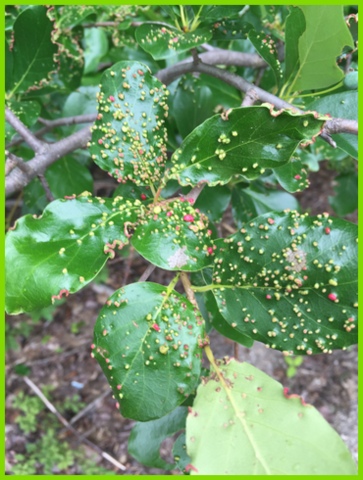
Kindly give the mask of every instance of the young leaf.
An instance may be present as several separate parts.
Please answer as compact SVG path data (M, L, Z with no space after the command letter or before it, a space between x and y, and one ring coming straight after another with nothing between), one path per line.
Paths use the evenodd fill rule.
M358 91L346 91L340 93L324 96L312 103L309 108L317 111L321 113L329 114L333 117L344 118L358 121ZM353 157L358 159L358 139L357 135L349 134L336 134L332 136L336 142L338 147Z
M355 463L341 438L314 407L306 403L297 395L289 395L282 385L258 369L246 363L239 363L233 359L217 360L219 376L214 373L199 385L193 407L187 418L186 438L188 454L191 458L190 470L192 474L204 475L356 475Z
M40 218L27 215L19 219L12 230L7 233L5 243L5 265L7 274L6 297L6 312L13 314L30 311L52 304L55 300L77 291L87 285L100 271L109 257L115 256L115 248L120 249L129 242L128 225L136 223L142 208L139 201L134 202L118 197L112 200L83 195L70 200L57 200L49 204Z
M298 46L299 52L299 68L290 87L290 91L296 91L326 88L341 81L344 77L343 70L338 67L336 59L341 54L344 47L346 46L354 48L353 39L345 22L342 5L305 5L300 6L305 18L306 26L305 30L299 38Z
M141 63L124 61L115 64L102 75L101 90L98 96L98 117L93 128L90 149L93 160L103 169L107 171L121 183L129 180L138 185L147 185L152 186L159 182L164 172L164 166L166 158L166 149L167 133L164 125L168 107L166 101L167 91L164 85L151 75L148 68Z
M167 470L173 469L175 465L167 462L161 458L160 453L161 443L168 437L185 428L185 424L188 408L180 406L168 414L161 418L145 422L138 422L131 431L128 442L128 451L134 458L144 465L150 467L159 468Z
M357 226L343 220L331 218L326 214L314 217L286 211L282 213L266 214L256 218L230 238L214 241L217 246L212 288L221 313L231 326L272 348L297 355L328 352L334 349L345 348L357 342Z
M148 23L145 23L138 27L135 33L136 39L140 46L156 60L169 58L198 46L209 41L212 35L208 28L199 28L192 32L183 32L173 26Z
M212 231L209 227L207 217L192 207L187 199L182 198L169 202L163 202L152 206L140 222L132 238L132 244L138 253L139 253L151 263L167 270L195 271L200 270L213 262L214 252L212 238Z
M195 185L202 181L206 181L211 186L228 183L232 177L236 175L248 178L255 178L262 174L266 169L281 166L287 163L301 141L308 142L320 132L323 122L310 114L299 115L286 111L278 114L265 106L254 106L234 109L227 114L217 115L210 118L192 132L183 142L172 158L173 166L171 170L170 178L178 179L182 185Z
M47 81L49 75L56 67L54 56L57 51L57 46L51 41L51 35L53 28L53 24L47 16L47 8L40 6L30 6L20 13L14 24L14 39L12 53L13 61L12 82L11 91L9 94L9 98L15 94L24 93L31 87L34 89L38 88Z
M194 306L184 297L171 288L149 282L128 285L114 293L101 311L95 326L93 352L109 382L123 416L141 421L147 421L162 417L179 405L194 391L201 371L202 348L204 340L204 320Z

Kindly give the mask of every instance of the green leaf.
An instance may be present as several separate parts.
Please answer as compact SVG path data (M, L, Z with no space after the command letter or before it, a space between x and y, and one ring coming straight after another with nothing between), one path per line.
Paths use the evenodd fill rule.
M358 207L358 177L356 172L346 174L342 174L335 178L336 186L334 189L336 193L335 196L329 197L329 202L335 211L339 216L344 216L355 211Z
M249 348L253 345L254 342L252 338L238 331L230 325L220 313L216 301L212 292L208 291L201 293L196 292L195 294L198 305L207 325L213 326L215 330L224 336ZM193 285L200 286L207 285L212 282L212 269L206 269L201 272L197 272L192 275L191 278Z
M198 46L210 40L212 35L208 28L199 28L195 31L191 32L183 32L175 27L166 24L164 25L149 23L145 23L138 27L135 33L136 39L140 46L156 60L169 58Z
M108 49L108 41L106 33L100 28L95 27L85 29L84 38L84 58L85 64L84 73L87 74L95 72L102 58L107 53Z
M344 77L344 72L337 65L337 57L341 54L344 47L346 46L354 48L353 39L345 22L342 5L306 5L298 7L302 10L305 17L306 29L299 38L298 44L299 56L299 68L290 87L290 91L296 91L326 88L341 81Z
M58 56L59 68L58 77L56 76L55 80L60 86L60 88L64 88L69 91L73 91L80 86L83 72L84 74L84 59L83 52L76 38L75 38L68 32L62 32L56 40L59 47L59 52Z
M16 93L24 93L30 89L35 90L47 82L50 74L57 67L53 57L57 52L57 47L52 41L51 37L53 28L53 24L47 16L47 9L43 6L31 6L19 14L14 24L14 43L12 52L13 56L13 70L12 74L13 84L12 89L7 98L11 97Z
M5 242L7 282L6 291L6 312L13 314L34 310L51 304L57 299L77 291L87 285L98 273L109 258L114 256L116 248L121 248L129 242L129 235L126 230L128 225L136 223L142 207L138 201L132 202L119 197L112 200L93 197L85 192L82 196L69 200L57 200L49 204L40 218L29 215L20 218L16 223L13 230L7 233Z
M279 114L265 106L255 106L234 109L229 112L228 120L224 114L211 117L193 131L184 141L172 157L173 166L171 170L170 178L175 178L183 185L195 185L202 181L206 181L211 186L228 183L233 176L243 176L251 179L263 174L266 168L273 168L286 164L301 141L310 142L312 137L318 134L323 123L322 120L316 119L312 114L296 115L286 111Z
M227 358L217 361L223 380L214 373L199 386L192 411L188 414L186 433L187 451L191 459L190 473L199 475L356 475L355 463L341 438L314 407L306 403L297 395L289 395L282 385L261 371L251 365Z
M222 108L226 109L240 106L241 102L241 97L235 88L227 85L220 80L204 75L196 77L191 74L187 74L180 79L176 90L172 98L173 102L171 108L171 113L175 120L178 130L182 137L186 137L191 131L215 113L215 108Z
M131 431L128 442L128 452L139 462L146 466L168 470L173 469L175 465L167 462L160 457L160 449L161 445L164 440L180 430L185 428L185 423L188 409L185 407L178 407L164 417L146 422L138 422Z
M138 253L139 253L151 263L167 270L197 271L211 264L214 256L212 237L212 231L209 227L207 217L193 208L187 199L182 198L169 202L162 202L155 206L153 205L140 222L132 238L132 244Z
M311 104L309 108L317 111L321 113L329 114L333 117L349 119L358 121L358 91L346 91L322 97ZM353 157L358 159L358 136L351 134L336 134L331 136L336 142L338 147Z
M63 106L62 113L62 117L70 117L79 115L92 114L96 114L97 110L97 95L99 91L99 87L91 86L82 86L75 91L71 93L67 98ZM85 126L84 124L74 124L76 125L67 126L63 127L63 131L65 136L70 135L76 131L79 130Z
M294 158L287 164L277 168L272 169L276 178L281 186L287 191L292 193L301 191L309 187L308 173L299 159Z
M194 391L201 371L202 346L204 341L204 321L197 310L185 297L174 291L172 286L167 287L149 282L128 285L114 293L101 311L95 326L93 354L99 363L110 384L123 416L141 421L146 421L162 417L179 405Z
M248 33L248 37L251 42L254 46L259 54L268 64L271 68L274 74L278 88L280 88L282 82L283 74L280 62L278 59L278 54L275 41L270 35L266 35L261 32L255 30L252 28Z
M55 199L62 198L75 194L78 195L85 191L93 191L93 179L89 169L82 165L71 157L66 156L59 160L50 166L46 171L44 175L49 185L51 192ZM36 178L24 188L24 203L27 208L27 213L39 213L45 208L48 203L44 189L39 180Z
M190 464L190 458L187 453L186 450L186 440L185 431L178 436L173 446L173 451L174 459L176 463L175 466L181 470L182 472L186 474L186 469L188 464Z
M241 186L237 184L233 189L232 194L232 210L234 219L238 227L240 227L247 222L259 215L273 211L282 211L288 208L294 210L299 209L299 204L295 197L285 192L278 190L273 190L265 188L261 186L257 187L252 185L248 188L241 188Z
M287 82L291 79L292 75L296 73L299 67L299 39L304 32L306 27L305 17L301 9L302 8L290 6L290 13L286 19L285 36L285 81Z
M168 113L168 107L166 101L167 91L164 85L151 75L147 67L140 62L118 62L103 74L101 82L101 91L98 97L98 118L93 128L90 149L93 160L103 169L107 171L120 182L131 181L138 185L152 185L159 182L164 172L164 165L166 158L166 147L167 135L164 123Z
M217 247L214 267L212 288L221 314L237 330L275 349L297 355L326 352L347 347L357 342L356 324L357 320L357 225L342 220L331 218L326 214L315 217L286 211L282 213L269 213L256 218L230 238L214 241Z
M95 13L95 6L89 5L64 5L59 8L58 18L58 28L71 29L78 25L83 21L89 16Z
M40 114L41 106L38 101L25 101L21 102L13 100L7 101L7 106L25 125L29 128L33 126L36 122ZM5 123L5 136L6 142L10 142L12 138L16 135L16 131L7 123Z
M251 28L251 23L242 22L241 19L235 20L224 19L213 24L212 30L213 40L224 41L231 41L241 39L246 39L248 33Z
M220 21L224 19L230 19L238 17L243 7L238 5L204 5L200 15L200 20L204 23L210 23L216 21Z
M217 222L221 221L222 217L226 210L228 206L231 199L231 190L226 186L218 186L210 188L206 186L199 195L195 204L195 208L197 208L203 213L208 216L209 220L213 222Z

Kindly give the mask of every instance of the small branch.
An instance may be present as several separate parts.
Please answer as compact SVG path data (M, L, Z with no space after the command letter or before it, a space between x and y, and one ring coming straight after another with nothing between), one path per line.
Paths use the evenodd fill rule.
M348 133L358 135L358 123L354 120L345 119L339 118L334 118L327 121L324 128L329 134L344 133Z
M181 272L180 277L182 283L188 299L195 307L199 309L194 293L192 289L192 285L191 284L187 273L185 272Z
M39 173L37 176L45 192L48 202L52 202L55 198L52 193L48 182L43 174Z
M57 410L54 406L44 395L41 391L27 376L23 377L25 382L42 401L45 405L69 431L71 431L79 440L87 445L102 457L111 463L119 469L125 472L126 467L119 462L107 453L103 451L99 447L89 440L81 435Z
M259 99L257 94L255 90L253 88L249 90L247 90L247 91L241 105L243 107L251 106L255 104Z
M46 133L54 128L61 126L69 126L77 124L88 123L93 123L97 117L97 113L93 114L88 114L61 118L53 120L49 120L39 117L38 120L41 123L46 125L32 134L38 138L43 136ZM14 146L21 144L24 140L21 138L15 138L5 147L8 149Z
M140 277L138 281L138 282L142 282L146 281L155 269L156 267L155 265L149 264L145 271L143 273Z
M41 173L50 165L60 158L77 149L86 147L91 137L90 127L88 126L59 141L47 146L47 151L45 152L37 153L33 159L27 162L27 165L32 169L30 174L27 176L19 168L13 169L6 178L6 197L21 189L28 184L30 180L40 173Z
M190 199L194 200L194 204L196 201L203 189L206 185L208 183L204 182L203 182L194 187L190 191L187 195L187 198Z
M6 120L36 153L40 153L43 152L46 145L35 137L35 136L7 106L5 112L5 118Z
M105 390L105 391L80 411L73 417L72 418L69 423L72 424L76 423L79 420L90 411L107 396L111 394L112 390Z
M19 157L11 153L8 153L6 162L5 167L5 175L7 176L13 169L17 167L29 178L33 172L32 171L31 167Z

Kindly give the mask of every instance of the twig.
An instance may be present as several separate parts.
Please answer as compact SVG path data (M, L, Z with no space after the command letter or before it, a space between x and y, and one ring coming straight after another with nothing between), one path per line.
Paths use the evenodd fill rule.
M107 396L113 392L110 390L105 390L105 391L90 403L73 417L72 418L69 423L71 424L75 423L90 411Z
M138 281L139 282L143 282L147 280L152 273L156 267L155 265L149 264L145 271L143 273L140 277Z
M45 192L48 202L52 202L55 198L52 193L48 182L44 175L41 173L40 172L37 176Z
M5 112L5 116L6 122L8 122L16 131L36 153L40 153L44 151L46 145L35 137L34 135L8 107L6 107Z
M243 107L251 106L259 100L258 96L256 92L252 87L249 91L248 89L247 91L241 105Z
M69 126L77 124L87 123L91 123L95 121L97 117L97 113L93 114L89 114L73 116L68 117L64 117L57 119L52 120L44 119L40 117L38 119L39 122L46 125L32 134L38 138L43 136L46 133L54 128L61 126ZM20 144L23 142L23 138L14 138L6 147L7 149Z
M180 279L182 283L188 299L194 306L198 308L198 306L193 290L192 290L190 281L187 273L185 272L181 272L180 277Z
M69 153L80 148L86 147L91 137L91 131L89 125L71 135L59 141L47 146L47 152L37 153L33 159L27 162L27 165L32 169L32 173L27 176L22 171L17 168L11 171L11 172L6 178L6 195L8 196L21 189L28 184L31 179L35 177L38 173L42 173L46 168L60 158Z
M17 167L28 177L30 177L32 173L32 170L30 166L19 157L11 153L7 152L7 158L5 166L5 175L7 175L16 167Z
M187 198L192 200L196 201L203 189L206 185L208 183L204 182L203 182L192 188L188 194L187 193Z
M237 360L239 360L239 344L236 342L234 342L233 345L234 358Z
M54 406L44 395L41 391L28 377L24 376L23 378L25 382L42 401L46 406L68 430L72 432L79 440L87 445L102 457L108 461L121 470L125 472L126 467L119 462L92 442L83 436L61 415Z

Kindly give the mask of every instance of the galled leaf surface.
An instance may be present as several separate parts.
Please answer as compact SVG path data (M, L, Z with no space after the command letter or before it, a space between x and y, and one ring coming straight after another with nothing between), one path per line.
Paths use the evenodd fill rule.
M123 61L115 64L103 74L101 82L101 90L98 96L98 117L92 131L92 139L90 143L90 150L93 160L103 169L107 171L121 183L130 180L137 185L153 185L159 182L164 171L164 165L166 158L166 146L167 135L164 123L168 113L168 107L166 102L167 92L165 86L150 74L148 67L138 62L131 62Z
M7 233L5 243L6 291L6 312L13 314L34 310L51 304L55 300L77 291L89 283L99 272L109 257L113 257L116 250L127 244L129 240L127 226L136 222L141 210L140 201L131 201L118 197L112 200L93 197L90 194L69 200L57 200L49 204L40 218L27 215L18 220L13 230Z
M336 59L341 54L344 47L347 46L354 48L353 39L345 22L342 5L304 5L299 7L303 12L305 18L306 26L305 30L300 37L298 42L299 58L299 68L290 87L290 91L295 91L326 88L338 82L344 78L344 74L342 69L338 67Z
M93 354L101 366L110 384L123 416L141 421L146 421L162 417L179 405L194 391L201 371L202 343L204 339L204 320L192 304L184 297L168 287L149 282L128 285L111 296L101 311L95 326Z
M47 8L40 6L30 6L19 14L14 24L14 43L12 51L12 55L13 59L12 64L13 71L8 73L12 79L13 83L9 97L16 93L22 93L27 91L30 87L35 88L39 88L48 79L50 72L56 68L54 57L57 51L57 46L51 41L51 36L53 24L47 16Z
M160 457L160 448L163 441L175 433L185 428L185 424L188 408L180 406L168 414L161 418L147 422L138 422L131 431L128 442L128 450L131 455L142 464L146 466L168 470L173 469L175 465L167 462Z
M308 173L299 159L293 159L288 163L280 167L273 169L273 171L278 181L283 188L287 191L292 193L301 191L309 187ZM284 207L288 209L288 206Z
M326 352L347 347L357 342L357 226L343 220L330 218L327 214L311 217L292 212L266 214L256 218L230 238L215 241L217 247L212 288L221 313L233 328L273 348L297 355Z
M212 35L208 28L199 28L195 31L191 32L183 32L173 26L148 23L145 23L138 27L135 33L136 39L140 46L156 60L158 60L172 57L179 53L187 51L204 43L209 41Z
M162 202L151 207L140 222L132 238L132 244L138 253L152 263L167 270L195 271L200 270L213 262L214 252L212 238L213 234L208 225L208 218L197 210L192 207L188 200L181 197L180 199Z
M254 46L259 54L268 64L271 68L275 76L276 82L279 89L283 78L283 74L280 62L278 59L278 54L276 44L271 35L267 35L252 28L248 33L248 37L251 42Z
M264 106L254 106L233 109L228 113L211 117L193 131L183 142L172 158L173 166L171 170L170 178L177 178L182 185L195 185L201 181L207 181L209 185L226 184L234 175L241 175L247 178L255 178L262 174L266 169L281 166L287 163L301 141L310 141L312 137L318 134L323 124L322 120L316 119L312 114L300 115L294 115L286 111L279 114Z
M290 395L283 389L282 385L258 369L246 363L239 363L232 358L218 361L223 380L214 373L199 386L193 408L188 415L186 432L187 450L191 460L190 474L195 475L295 475L356 475L356 466L346 446L340 437L315 408L305 402L296 395Z

